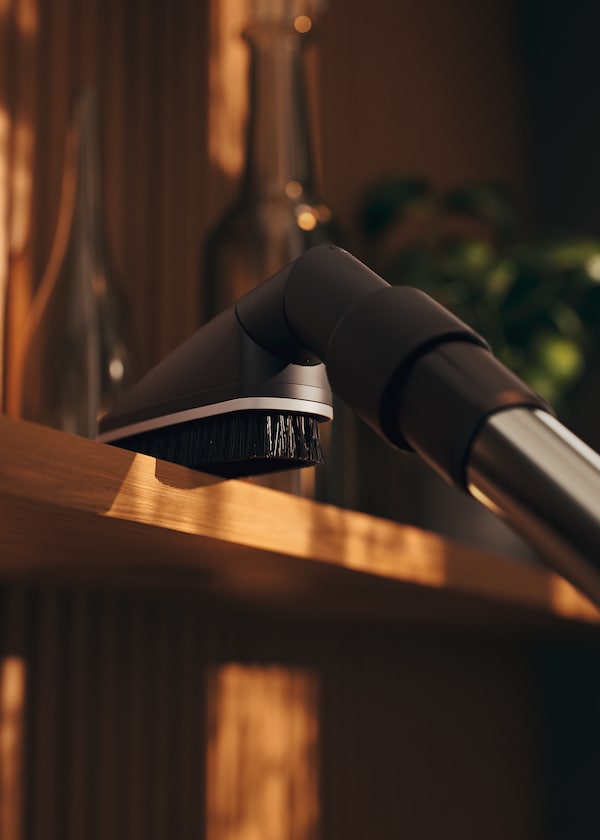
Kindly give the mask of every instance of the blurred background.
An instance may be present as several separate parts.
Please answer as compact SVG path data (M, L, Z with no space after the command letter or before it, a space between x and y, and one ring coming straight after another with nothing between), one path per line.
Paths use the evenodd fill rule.
M569 423L594 446L599 444L594 334L598 267L596 237L600 236L599 173L600 121L597 97L600 60L594 39L600 14L596 4L577 0L568 4L535 0L453 0L425 0L417 5L393 0L304 2L314 19L306 66L317 189L344 231L344 244L396 283L407 279L452 302L482 331L507 300L521 304L533 288L543 307L518 323L522 341L534 334L540 359L532 384L547 387ZM3 393L6 412L18 414L19 364L28 312L48 263L57 226L67 127L75 96L84 87L96 89L101 109L102 211L108 250L130 302L141 374L203 322L208 281L202 256L207 235L237 193L244 164L248 52L240 34L258 10L279 5L244 0L3 0L0 4L0 279L3 332ZM397 462L381 455L368 430L351 430L343 489L328 500L392 517L437 524L414 509L413 476L398 478ZM476 291L448 284L448 255L461 278L472 270ZM528 347L494 347L518 368ZM406 242L420 244L427 270L403 258L415 255ZM414 229L427 218L424 238Z
M143 373L197 328L207 315L210 279L204 267L207 238L238 193L245 162L248 50L240 35L256 14L284 8L311 17L306 74L317 199L331 208L347 247L393 281L419 284L465 316L493 342L494 349L555 401L562 417L595 447L600 446L597 339L600 335L600 211L599 4L584 0L419 0L305 0L0 0L0 391L5 412L20 415L26 343L47 309L39 288L54 289L65 191L65 145L76 96L85 88L96 92L100 111L99 154L102 202L96 205L110 262L129 300L139 373ZM514 632L466 630L459 642L433 612L420 627L326 627L313 621L285 623L173 600L143 602L143 597L47 591L2 593L2 658L0 674L0 834L8 839L43 838L68 837L188 837L231 838L316 838L320 821L328 837L398 837L398 824L412 837L587 837L595 825L599 689L596 644L547 656ZM328 469L337 479L322 495L331 501L527 556L525 549L409 457L391 453L366 427L341 411L335 426L342 429ZM41 356L54 359L51 341Z

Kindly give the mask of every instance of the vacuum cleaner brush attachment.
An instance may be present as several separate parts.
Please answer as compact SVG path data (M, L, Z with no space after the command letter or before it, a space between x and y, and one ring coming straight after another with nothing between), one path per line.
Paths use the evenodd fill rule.
M235 307L231 307L199 330L141 379L122 400L115 411L101 419L99 439L138 452L224 477L240 477L321 464L323 460L318 425L333 416L331 393L323 364L300 346L296 346L291 360L269 352L248 336L236 314Z
M346 251L332 246L319 246L309 250L200 329L144 377L100 424L100 440L224 476L242 476L319 463L318 422L332 417L330 381L335 392L393 446L419 452L452 482L466 488L465 468L472 439L483 419L493 411L511 406L544 407L542 401L493 357L483 338L425 294L409 287L392 287Z
M227 478L235 478L314 465L323 463L318 419L312 415L255 410L244 412L240 411L193 420L133 435L120 441L119 445L124 448Z

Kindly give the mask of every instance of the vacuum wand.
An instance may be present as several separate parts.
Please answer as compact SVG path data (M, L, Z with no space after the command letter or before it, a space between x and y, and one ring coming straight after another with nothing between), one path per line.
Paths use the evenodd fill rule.
M200 469L234 477L276 468L270 437L256 458L254 428L249 435L244 416L272 407L312 418L312 424L301 424L312 435L320 422L331 416L331 389L394 447L418 453L451 484L472 495L502 517L553 567L600 605L600 458L554 419L551 407L494 357L484 339L429 296L411 287L393 287L350 254L331 245L310 249L199 330L142 379L112 414L100 421L100 439ZM217 439L216 429L234 431L240 442L234 458ZM283 463L289 467L301 464L294 445L285 447ZM259 416L261 428L274 418ZM311 453L303 463L316 461Z
M553 568L576 585L600 606L600 573L598 562L600 555L600 456L586 445L549 414L541 411L513 410L494 415L487 420L473 442L466 470L468 491L493 512L501 515Z

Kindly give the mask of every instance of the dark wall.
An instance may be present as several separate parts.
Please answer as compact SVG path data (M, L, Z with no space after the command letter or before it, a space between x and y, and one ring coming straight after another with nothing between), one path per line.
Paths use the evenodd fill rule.
M577 0L567 3L556 0L525 0L521 9L521 32L526 104L524 122L534 224L539 231L545 233L586 233L600 235L600 52L598 40L600 27L600 5L592 0Z

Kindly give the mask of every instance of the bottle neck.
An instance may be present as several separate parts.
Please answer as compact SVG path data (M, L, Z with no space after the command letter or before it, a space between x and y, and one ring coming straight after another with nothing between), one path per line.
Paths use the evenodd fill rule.
M73 126L76 145L76 185L74 198L73 233L79 249L92 252L81 257L93 261L102 246L102 204L100 166L99 127L99 113L97 97L93 91L86 91L79 100L74 113Z
M285 23L271 23L251 26L243 33L250 47L250 104L247 131L246 166L243 184L243 196L264 199L287 195L296 196L301 192L311 192L313 184L309 125L303 61L304 36Z

